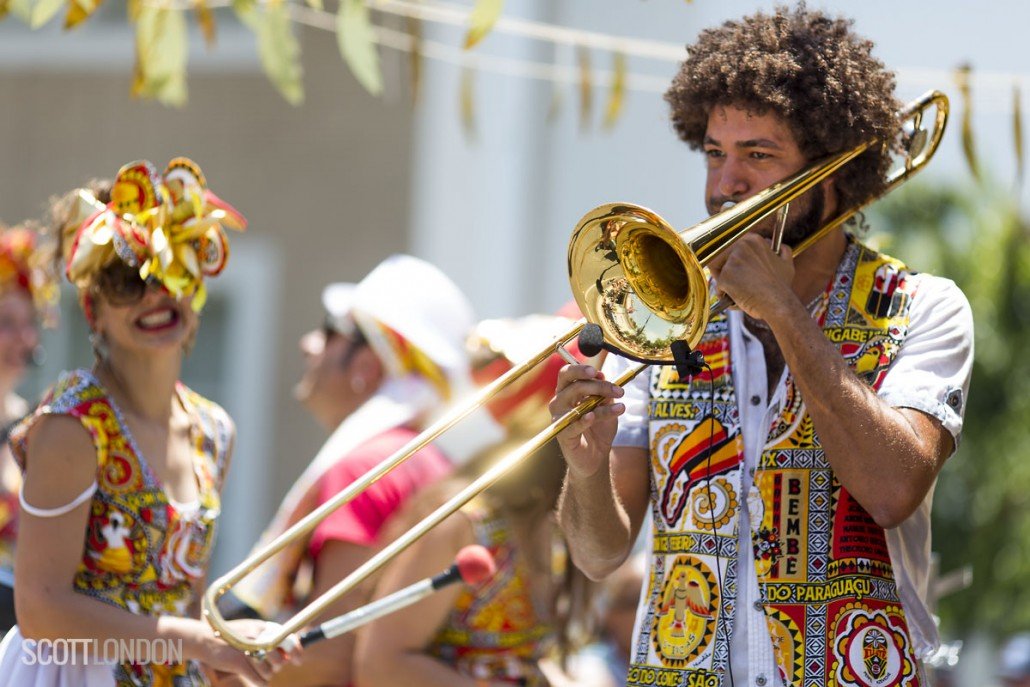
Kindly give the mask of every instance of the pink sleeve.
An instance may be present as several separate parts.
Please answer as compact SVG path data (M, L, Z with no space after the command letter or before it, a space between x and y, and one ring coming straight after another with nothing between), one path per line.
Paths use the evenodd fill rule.
M418 489L448 474L452 468L449 462L435 447L428 447L383 477L349 503L338 509L316 527L309 544L309 554L316 560L327 541L338 541L368 547L375 545L383 525ZM376 437L341 459L323 476L318 485L318 504L323 504L392 454L416 435L408 429L394 429Z

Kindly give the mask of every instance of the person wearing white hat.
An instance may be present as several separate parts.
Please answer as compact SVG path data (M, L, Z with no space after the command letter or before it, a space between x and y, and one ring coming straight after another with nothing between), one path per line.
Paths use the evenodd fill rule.
M489 551L496 563L496 572L476 586L442 589L409 610L380 617L358 631L353 672L353 686L404 685L439 687L517 684L535 687L553 682L541 667L542 660L553 656L555 667L568 655L586 627L590 584L579 571L566 567L567 549L552 519L566 470L554 443L549 444L447 518L383 568L376 594L386 596L442 569L461 547L477 544ZM478 453L452 475L412 498L387 527L391 533L408 530L545 427L550 421L547 405L564 359L556 354L494 396L485 408L507 432L503 440ZM469 341L476 382L485 387L570 326L566 318L535 315L512 320L487 320L477 325ZM574 343L569 352L583 360Z
M470 385L469 363L463 344L474 322L471 305L455 285L438 269L418 258L394 254L356 284L330 284L321 296L327 315L325 326L302 337L300 346L306 360L306 370L294 391L296 398L332 434L288 494L262 540L272 539L408 443L447 403L463 393ZM417 490L447 474L468 450L436 444L422 450L320 524L308 540L284 550L234 590L238 598L266 618L276 617L293 605L317 597L368 559L379 545L378 534L385 520ZM352 638L345 636L310 647L301 665L286 667L272 684L299 687L307 685L346 685L350 682ZM354 590L332 606L326 617L352 610L366 601L371 587ZM298 574L309 567L310 574Z

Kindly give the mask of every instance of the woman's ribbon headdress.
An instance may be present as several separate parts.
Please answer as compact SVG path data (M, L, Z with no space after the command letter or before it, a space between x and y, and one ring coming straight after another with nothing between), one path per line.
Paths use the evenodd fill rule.
M31 297L39 319L46 326L56 325L59 296L59 285L51 265L53 249L40 244L37 232L26 226L18 226L7 228L0 227L0 294L15 289L22 290Z
M216 276L224 269L230 251L223 225L243 231L247 221L237 210L208 190L204 174L192 160L180 157L171 161L161 176L149 161L138 161L125 165L119 171L111 190L111 202L104 206L86 190L79 189L80 217L85 217L74 234L65 267L69 281L81 286L93 275L117 257L131 267L138 268L142 280L159 282L176 298L193 296L192 307L198 312L206 302L205 276Z

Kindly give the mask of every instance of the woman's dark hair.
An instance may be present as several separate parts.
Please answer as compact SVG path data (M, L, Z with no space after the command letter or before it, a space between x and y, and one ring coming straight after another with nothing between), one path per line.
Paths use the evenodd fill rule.
M894 95L895 77L871 52L874 44L852 32L852 21L808 10L803 3L796 8L778 7L773 14L758 13L702 32L694 46L688 46L688 56L665 95L675 130L693 149L701 149L711 111L718 106L735 106L758 114L773 113L784 120L809 161L846 150L873 138L890 144L872 148L834 176L842 208L870 199L881 193L890 163L890 148L898 127L896 113L900 105Z

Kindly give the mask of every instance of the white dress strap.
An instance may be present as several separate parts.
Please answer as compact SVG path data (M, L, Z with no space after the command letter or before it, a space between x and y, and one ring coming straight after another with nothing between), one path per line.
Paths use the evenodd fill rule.
M63 506L50 509L44 509L35 507L29 504L25 499L23 489L19 489L19 501L23 510L29 514L37 517L48 518L58 517L70 512L91 498L99 487L95 479L89 487L71 502Z

